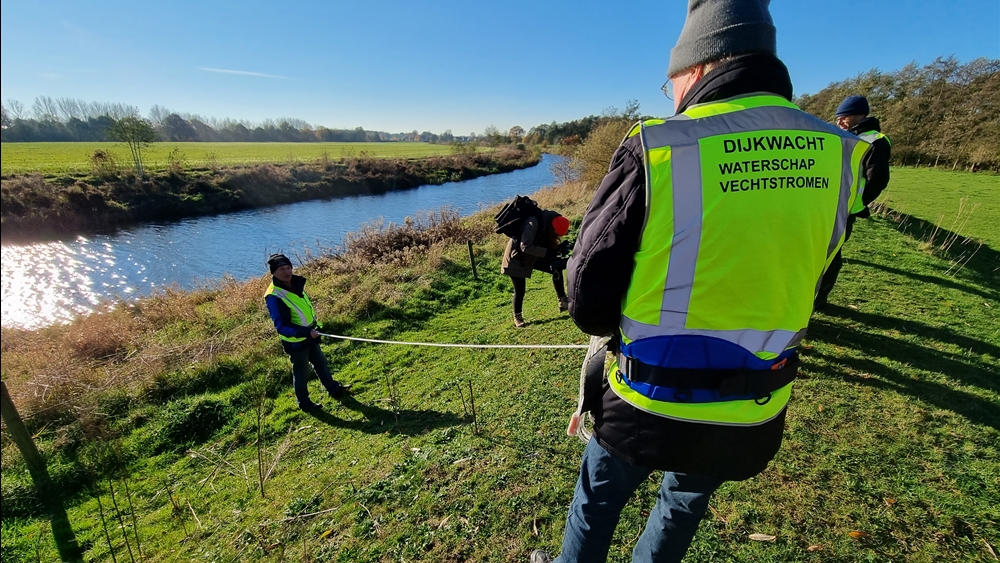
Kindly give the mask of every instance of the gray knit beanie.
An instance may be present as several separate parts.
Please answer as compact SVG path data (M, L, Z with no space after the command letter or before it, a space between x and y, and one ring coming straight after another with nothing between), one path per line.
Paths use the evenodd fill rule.
M776 54L776 33L768 7L770 0L689 0L687 17L676 46L671 51L667 75L672 76L692 66L733 55L756 52Z

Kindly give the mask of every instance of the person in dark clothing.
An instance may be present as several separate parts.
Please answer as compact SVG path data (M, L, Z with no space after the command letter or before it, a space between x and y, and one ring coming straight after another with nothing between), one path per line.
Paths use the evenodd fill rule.
M513 316L515 326L519 328L526 326L522 313L523 300L526 292L526 279L530 278L533 270L538 269L551 273L555 291L557 295L559 311L565 311L568 307L568 300L564 289L563 268L552 267L554 256L562 238L568 232L569 222L566 218L552 211L544 211L540 217L530 217L526 219L519 239L509 239L504 253L501 272L511 278L514 290L513 299Z
M846 98L839 106L836 113L836 125L842 129L860 137L872 145L862 160L862 169L866 181L862 197L862 201L865 207L859 212L850 216L845 234L845 243L851 236L856 218L868 218L871 214L868 206L885 190L890 178L891 141L886 135L882 134L879 120L875 117L869 116L870 109L868 101L864 96L853 95ZM825 308L843 265L842 252L838 251L824 275L814 306L818 310Z
M611 338L610 351L615 355L592 401L584 380L581 403L594 418L593 438L586 445L557 563L606 561L622 509L657 469L664 472L656 502L633 548L633 562L681 562L715 491L726 480L747 480L763 471L779 450L798 360L794 349L803 338L822 271L841 240L843 224L860 197L855 167L869 145L792 105L792 86L786 66L776 57L776 35L767 0L689 0L687 17L678 42L671 51L667 74L676 96L674 118L637 123L613 155L610 167L586 210L567 270L570 318L588 335ZM552 562L548 553L538 549L529 556L532 563Z
M312 411L322 408L321 404L314 402L310 399L307 386L310 363L318 378L330 397L339 398L350 389L350 385L343 385L331 377L327 361L320 347L320 335L317 329L321 328L309 299L304 290L306 279L294 274L290 260L282 254L272 254L267 261L273 279L265 295L265 303L281 342L283 350L288 354L292 364L293 386L298 406L303 411Z

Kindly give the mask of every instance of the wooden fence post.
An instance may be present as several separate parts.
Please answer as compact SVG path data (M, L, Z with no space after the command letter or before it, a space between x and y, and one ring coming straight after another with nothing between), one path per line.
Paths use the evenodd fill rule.
M56 546L63 561L71 562L82 561L82 554L60 498L53 489L45 461L41 455L10 397L6 384L0 379L0 415L12 440L18 448L25 460L39 497L50 514L51 524Z
M473 252L473 244L471 240L467 241L471 266L474 274L474 279L478 280L478 274Z

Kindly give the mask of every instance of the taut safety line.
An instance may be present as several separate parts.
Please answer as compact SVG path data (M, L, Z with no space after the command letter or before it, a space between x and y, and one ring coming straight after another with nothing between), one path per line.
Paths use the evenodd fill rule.
M589 345L575 345L571 344L565 345L525 345L503 344L468 344L413 342L383 340L352 337L324 333L320 332L321 336L345 340L373 343L418 346L443 347L493 349L588 349Z

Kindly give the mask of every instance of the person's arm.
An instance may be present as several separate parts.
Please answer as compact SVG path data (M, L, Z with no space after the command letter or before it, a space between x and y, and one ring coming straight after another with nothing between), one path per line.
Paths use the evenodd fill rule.
M534 217L531 217L526 220L519 243L519 248L521 252L537 258L545 258L547 249L543 246L534 244L539 226L538 220Z
M632 137L624 142L615 152L609 169L584 215L579 235L567 268L570 303L569 314L576 324L584 333L601 336L613 334L619 326L622 305L631 277L645 217L645 174L642 159L642 149L638 137Z
M304 327L291 323L290 310L283 304L279 298L273 295L267 295L265 298L267 308L276 330L280 335L288 337L310 337L312 330L310 327Z
M891 153L891 147L889 141L884 138L874 140L871 147L863 158L862 165L865 171L866 181L862 197L862 202L866 207L873 202L882 192L888 184L890 176L889 162Z

